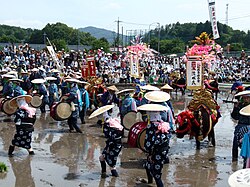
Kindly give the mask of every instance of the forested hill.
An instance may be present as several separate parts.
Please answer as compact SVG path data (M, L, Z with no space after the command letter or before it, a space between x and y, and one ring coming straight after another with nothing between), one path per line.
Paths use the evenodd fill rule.
M47 24L44 28L40 30L36 29L23 29L23 28L5 25L0 25L0 42L29 43L44 43L44 38L47 37L55 44L61 46L69 44L76 44L87 45L91 46L95 49L101 46L107 49L114 42L108 37L107 32L109 35L109 37L115 37L116 33L112 31L108 31L104 29L95 28L87 31L83 29L76 29L69 27L65 24L61 23L54 24ZM169 24L161 27L160 34L160 52L166 54L183 52L186 46L191 45L191 41L195 39L195 36L199 36L203 32L212 33L211 28L211 23L207 21L204 23L185 23L181 24L179 23ZM250 50L250 31L246 32L238 30L235 30L228 26L224 24L218 23L218 29L220 34L220 38L215 41L225 48L230 43L230 50L233 51L246 50ZM159 31L157 28L154 30L152 30L146 35L142 37L145 43L151 42L150 43L151 47L157 50L158 42L158 35ZM148 37L150 36L150 41ZM98 33L98 36L95 34Z

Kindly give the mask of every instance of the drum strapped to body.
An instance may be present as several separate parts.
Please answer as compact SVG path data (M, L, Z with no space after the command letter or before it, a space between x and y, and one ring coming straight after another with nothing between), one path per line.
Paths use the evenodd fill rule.
M12 115L16 112L17 108L18 107L14 107L10 106L9 102L10 100L11 99L1 98L0 103L1 103L0 106L1 111L8 115Z
M128 138L128 144L130 147L139 148L143 151L146 152L146 150L144 148L145 137L146 135L147 122L138 122L136 123L130 128Z
M32 99L30 103L31 106L35 108L39 108L42 104L42 102L41 95L39 94L34 94L32 97Z
M137 113L135 111L132 111L128 112L124 115L122 119L122 123L124 127L126 130L130 130L130 129L137 121L136 122L137 117Z
M66 102L57 102L59 103L54 103L51 108L50 111L50 115L54 120L58 121L62 121L68 119L71 115L72 113L70 104Z
M59 100L61 102L65 100L69 97L70 94L68 93L66 94L61 96Z

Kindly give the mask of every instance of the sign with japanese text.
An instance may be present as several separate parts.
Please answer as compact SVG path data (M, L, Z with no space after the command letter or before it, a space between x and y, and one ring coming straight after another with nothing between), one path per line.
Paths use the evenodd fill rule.
M96 66L94 56L89 56L85 59L87 60L89 76L92 77L96 76Z
M220 36L219 37L219 32L218 30L216 17L215 12L215 2L209 2L209 8L210 20L212 28L213 34L214 39L218 39Z
M189 55L188 60L186 67L187 86L187 89L193 90L200 89L203 87L203 75L202 60L201 56L190 56Z
M89 70L87 62L86 62L84 63L83 64L81 69L82 75L82 77L85 79L89 78L88 77L88 73L89 75L88 70Z
M139 67L139 61L137 56L132 54L130 57L130 76L132 77L139 78L140 74Z

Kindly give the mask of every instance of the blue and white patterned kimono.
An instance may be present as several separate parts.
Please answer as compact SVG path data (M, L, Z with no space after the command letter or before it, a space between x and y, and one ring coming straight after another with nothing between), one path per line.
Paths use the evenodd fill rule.
M146 133L144 145L145 150L149 153L146 163L144 165L145 169L148 169L152 175L155 179L161 179L163 164L166 164L168 161L169 141L169 137L170 139L169 133L162 133L160 130L158 133L158 126L161 118L160 113L155 112L150 113L152 114L149 113L150 118L150 122L147 127L146 129ZM155 116L151 115L153 114L157 114Z
M105 123L104 126L103 131L106 139L106 145L102 153L103 157L104 155L105 160L110 167L115 167L117 160L117 158L122 148L121 137L122 139L123 131L117 130L119 129L111 128L109 125L109 123Z

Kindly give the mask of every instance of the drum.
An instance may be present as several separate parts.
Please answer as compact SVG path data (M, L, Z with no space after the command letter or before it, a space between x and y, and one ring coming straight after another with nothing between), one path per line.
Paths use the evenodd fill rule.
M66 94L61 96L59 100L60 102L65 100L69 97L69 93Z
M143 151L146 152L144 148L144 144L146 132L147 122L138 122L136 123L130 128L128 138L128 144L130 147L139 148Z
M3 101L7 99L5 98L0 98L0 111L3 112L2 105L3 107Z
M30 103L31 106L35 108L39 108L42 104L42 102L41 95L37 94L34 94L32 97L32 99Z
M126 113L123 118L122 121L123 125L126 130L129 130L136 122L137 117L137 113L135 111L131 111L127 113Z
M18 107L14 107L10 106L9 101L10 103L10 99L6 99L4 98L1 102L1 109L5 114L10 115L14 114L16 112L17 108Z
M58 121L62 121L67 119L71 116L71 112L72 113L70 104L66 102L57 102L59 103L54 103L51 108L50 111L50 115L54 120Z

